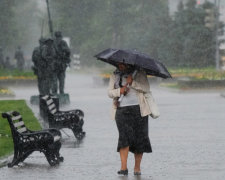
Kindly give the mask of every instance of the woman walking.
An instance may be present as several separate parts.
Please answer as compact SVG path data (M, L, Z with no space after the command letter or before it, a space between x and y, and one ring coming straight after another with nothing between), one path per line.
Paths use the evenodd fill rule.
M133 66L126 64L122 63L118 63L118 67L111 76L108 89L108 94L110 98L113 98L113 117L116 121L117 126L119 135L117 150L120 154L121 163L121 167L117 174L124 175L128 175L127 160L129 151L134 153L135 162L134 169L134 175L141 175L141 162L143 153L151 153L152 150L148 134L148 115L153 115L150 108L148 99L152 98L149 85L145 71L139 70L135 70ZM119 96L124 95L123 99L119 102Z

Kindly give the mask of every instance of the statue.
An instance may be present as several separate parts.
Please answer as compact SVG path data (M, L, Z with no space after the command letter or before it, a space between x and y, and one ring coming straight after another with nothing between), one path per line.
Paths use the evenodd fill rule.
M37 75L38 85L39 94L42 95L48 94L50 93L50 89L49 85L48 78L46 75L46 71L48 71L47 63L45 59L43 58L42 57L42 49L46 40L47 39L41 38L40 38L39 42L39 46L35 48L34 49L32 55L32 60L34 64L33 69L35 75Z
M69 95L64 93L65 73L67 67L70 62L70 50L66 42L62 38L62 32L55 32L55 38L53 36L53 26L50 13L49 2L50 1L46 0L49 23L49 29L51 37L43 41L43 45L39 45L42 46L34 49L33 56L33 60L34 64L33 71L37 74L38 78L38 86L40 95L44 94L44 95L48 94L56 96L59 100L59 104L70 104ZM30 100L31 104L38 104L40 101L40 96L31 96ZM57 85L57 81L59 81L59 94L57 94L58 89ZM43 68L41 64L46 64ZM43 30L43 26L42 28L41 37ZM39 66L39 62L41 62ZM53 39L54 38L54 42Z
M71 60L70 57L70 53L71 53L69 48L66 42L62 38L62 34L60 31L56 31L58 32L55 32L54 46L55 48L57 57L56 58L55 69L56 77L55 81L58 81L58 83L56 82L55 84L59 84L59 92L60 94L64 94L65 75L65 73L66 69L69 64Z
M9 70L13 69L13 68L10 62L10 57L8 56L6 56L4 64L4 68Z
M18 46L17 50L16 50L14 58L17 60L17 68L21 70L23 70L25 61L24 60L24 54L21 48L21 46Z
M57 57L56 52L57 51L55 51L53 39L49 38L47 39L46 39L42 48L41 49L41 55L44 60L45 60L46 64L46 69L44 73L44 74L46 77L47 81L45 85L46 85L46 88L48 88L48 93L46 94L51 94L56 95L57 93L57 85L55 79L56 79L55 68L56 70L55 61Z
M1 46L0 49L0 68L3 68L4 66L4 59L3 50Z

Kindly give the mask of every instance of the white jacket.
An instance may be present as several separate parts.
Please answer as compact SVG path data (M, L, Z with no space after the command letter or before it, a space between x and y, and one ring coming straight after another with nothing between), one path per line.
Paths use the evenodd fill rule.
M150 87L147 77L146 73L143 71L138 71L136 75L133 80L132 85L128 88L132 88L136 91L139 103L141 115L143 117L149 115L150 115L154 118L156 118L159 116L159 112L155 114L153 114L153 112L150 107L152 102L154 102L154 100L151 94ZM115 89L114 86L115 80L115 76L113 73L110 77L110 79L108 89L108 96L111 98L115 98L120 97L120 88ZM113 102L112 111L112 119L115 119L116 107Z

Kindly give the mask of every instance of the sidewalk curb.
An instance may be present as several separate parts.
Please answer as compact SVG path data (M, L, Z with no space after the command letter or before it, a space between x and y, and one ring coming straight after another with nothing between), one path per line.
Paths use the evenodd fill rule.
M2 168L8 165L8 164L13 157L13 155L8 155L10 156L6 156L5 158L0 159L0 168Z
M0 168L5 167L8 163L8 161L6 160L4 161L0 161Z

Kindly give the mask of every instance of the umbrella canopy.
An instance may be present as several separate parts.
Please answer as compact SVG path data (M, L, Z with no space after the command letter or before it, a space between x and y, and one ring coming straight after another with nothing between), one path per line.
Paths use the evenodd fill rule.
M123 63L135 66L137 68L141 68L145 70L148 75L151 75L164 78L172 78L172 77L164 65L160 62L151 58L147 55L143 53L139 52L135 50L131 50L113 49L109 48L101 52L94 56L95 57L98 59L108 63L117 67L118 65L118 63Z

